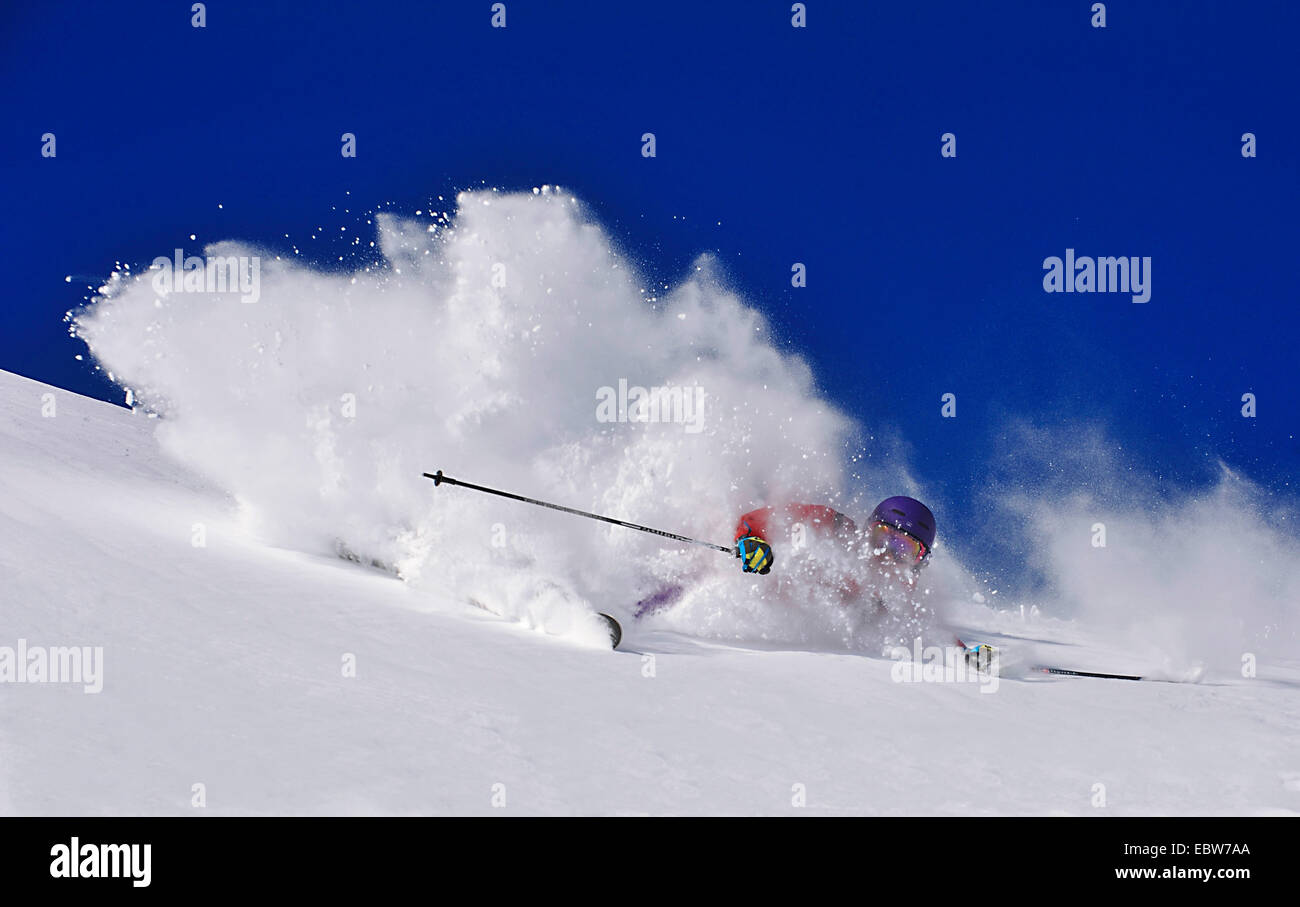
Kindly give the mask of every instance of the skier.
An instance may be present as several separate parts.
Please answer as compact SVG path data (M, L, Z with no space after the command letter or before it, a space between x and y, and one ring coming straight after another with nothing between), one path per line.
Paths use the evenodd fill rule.
M827 506L794 503L781 508L763 507L740 516L733 541L744 572L767 575L776 561L770 540L780 537L792 537L798 526L805 532L801 542L828 541L834 546L816 581L837 590L844 606L861 606L864 602L871 604L871 617L878 622L891 617L897 620L916 619L918 606L911 593L921 569L927 562L935 536L935 522L932 512L922 503L910 497L894 496L883 501L871 512L866 533L860 533L851 518Z
M820 505L791 504L779 511L771 507L758 508L741 516L736 528L734 540L743 571L767 575L775 559L769 539L799 523L819 535L829 535L850 546L857 537L857 527L850 518L829 507ZM913 579L926 564L936 535L935 520L931 510L919 501L905 496L895 496L886 499L876 506L870 517L867 539L871 556L879 566L897 565L905 568Z
M771 539L793 538L797 527L803 528L803 542L829 542L832 547L830 556L823 559L815 580L836 590L845 607L869 602L877 619L889 614L886 597L897 606L909 600L920 571L928 561L935 536L935 517L925 505L911 497L895 496L882 501L871 514L868 531L864 536L850 517L828 506L794 503L778 508L765 506L741 515L734 534L733 545L744 572L767 576L776 561ZM639 618L673 605L686 590L682 584L673 584L637 602L633 615Z
M770 539L791 534L797 524L821 538L830 538L866 562L858 576L844 576L839 581L841 598L847 606L869 600L876 618L892 617L907 620L916 614L892 614L885 601L886 592L902 593L889 596L896 604L900 598L917 606L909 594L930 558L936 534L936 521L928 506L908 496L892 496L880 502L870 515L864 540L852 519L828 506L795 503L780 509L766 506L741 515L735 531L734 542L743 572L767 575L776 560ZM995 654L994 647L955 640L965 651L966 660L980 668L987 666Z
M475 484L444 475L441 470L422 475L434 481L435 487L445 484L477 490L726 552L734 550L744 571L764 575L770 573L775 559L770 539L801 524L816 535L832 537L848 558L826 557L811 573L819 587L837 586L846 607L870 602L875 612L857 611L857 616L892 619L914 627L924 610L911 594L921 570L928 564L936 533L934 515L924 504L910 497L896 496L885 499L873 510L865 537L849 517L825 505L791 504L779 510L766 506L740 516L732 548ZM685 594L686 585L677 581L663 587L638 601L632 609L637 620L673 605ZM954 638L981 671L995 660L993 647L967 644ZM614 616L601 614L610 626L612 643L616 648L623 632ZM889 603L900 607L893 614Z
M921 609L910 593L922 569L928 564L936 534L934 514L924 504L907 496L885 498L873 511L864 537L851 518L825 505L790 504L779 510L768 506L742 514L736 529L732 548L475 484L444 475L442 470L422 475L434 481L435 488L444 484L477 490L726 552L733 549L745 573L770 574L775 558L770 540L787 528L792 533L798 524L818 535L832 537L849 557L847 561L831 556L815 572L818 585L837 584L846 607L868 600L874 607L873 618L891 617L915 624ZM687 588L681 582L669 584L639 600L632 609L637 620L677 603ZM983 672L996 664L996 649L986 645L970 645L955 637L954 641L965 651L967 661ZM622 627L612 615L600 613L610 628L612 646L617 647L622 637ZM903 614L892 614L886 598L895 604L904 603ZM1081 673L1044 668L1048 672ZM897 590L901 595L886 595Z

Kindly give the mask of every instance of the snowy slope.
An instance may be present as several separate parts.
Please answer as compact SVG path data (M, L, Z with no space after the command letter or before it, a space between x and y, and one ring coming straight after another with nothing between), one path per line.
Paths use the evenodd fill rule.
M1262 666L1260 679L1210 675L1200 684L1004 679L992 695L971 683L894 683L889 660L841 652L793 651L704 641L665 627L629 628L628 653L524 628L456 601L456 592L426 581L418 586L332 557L275 547L251 534L242 505L160 452L153 419L0 372L0 645L103 646L103 690L95 695L69 684L0 684L0 812L7 814L189 814L195 783L206 785L206 812L217 814L1125 814L1300 813L1300 673L1294 664ZM966 616L1006 635L1054 640L1039 647L1081 667L1121 654L1096 650L1073 624L980 610ZM356 655L356 677L342 676L345 654ZM805 785L806 807L792 806L797 785ZM505 807L492 806L497 784L504 785ZM1093 806L1097 784L1105 785L1105 807ZM195 548L195 524L202 524L207 545Z

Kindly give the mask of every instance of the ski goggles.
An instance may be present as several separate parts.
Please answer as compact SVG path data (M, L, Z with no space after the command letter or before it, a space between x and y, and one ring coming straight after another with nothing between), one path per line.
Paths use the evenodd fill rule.
M870 544L873 551L888 553L896 559L905 563L920 564L928 554L928 550L922 542L900 529L887 523L879 522L872 527L870 535Z

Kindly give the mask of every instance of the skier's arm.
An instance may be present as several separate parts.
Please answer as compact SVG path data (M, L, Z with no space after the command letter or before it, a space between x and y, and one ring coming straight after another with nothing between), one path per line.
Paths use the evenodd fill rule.
M741 560L743 571L765 575L770 572L773 561L773 555L771 547L766 541L757 536L747 536L736 540L737 555Z
M770 572L774 558L771 546L765 539L767 522L772 512L771 508L762 508L745 514L740 518L735 535L736 552L741 561L742 571L765 575Z
M742 563L742 571L763 574L770 572L774 558L771 544L772 532L785 531L780 528L801 524L811 531L850 537L856 528L852 520L828 506L791 503L778 510L771 507L758 508L741 516L735 532L736 552Z

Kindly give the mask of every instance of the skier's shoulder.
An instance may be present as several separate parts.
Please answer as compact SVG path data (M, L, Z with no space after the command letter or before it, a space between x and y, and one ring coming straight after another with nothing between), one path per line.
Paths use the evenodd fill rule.
M856 526L851 518L827 505L797 503L788 505L787 510L788 516L794 521L813 525L821 529L836 531L855 531Z
M775 526L787 527L801 524L813 530L838 533L856 531L856 526L852 519L827 505L793 502L782 505L760 507L743 514L737 524L736 539L750 534L763 537Z

